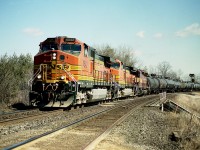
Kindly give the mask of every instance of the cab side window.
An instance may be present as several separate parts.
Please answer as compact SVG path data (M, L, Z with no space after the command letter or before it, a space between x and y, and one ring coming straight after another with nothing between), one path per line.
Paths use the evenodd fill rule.
M87 57L88 57L88 46L86 45L84 45L84 56Z

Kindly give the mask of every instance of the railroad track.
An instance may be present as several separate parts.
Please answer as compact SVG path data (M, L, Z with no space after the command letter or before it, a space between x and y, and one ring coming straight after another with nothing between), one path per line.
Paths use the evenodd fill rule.
M71 149L69 150L77 149L89 149L92 147L105 136L107 135L114 126L122 121L128 116L137 108L145 105L149 103L150 103L156 99L159 97L154 95L154 96L150 96L142 97L135 100L129 100L125 102L127 103L122 103L111 108L88 116L75 121L62 127L56 129L38 136L33 137L29 139L6 148L4 149L25 149L28 147L30 148L49 149L55 148L55 144L58 149ZM104 105L106 104L101 104Z
M15 122L15 121L18 122L29 119L32 119L34 116L34 118L40 116L40 117L43 116L51 114L55 114L60 112L64 110L47 111L41 111L38 109L33 109L35 110L21 111L16 112L12 113L6 114L0 116L0 124L9 124Z
M0 123L7 122L14 120L20 119L20 118L32 115L37 113L40 111L37 109L33 109L29 110L25 110L12 112L3 114L0 115Z

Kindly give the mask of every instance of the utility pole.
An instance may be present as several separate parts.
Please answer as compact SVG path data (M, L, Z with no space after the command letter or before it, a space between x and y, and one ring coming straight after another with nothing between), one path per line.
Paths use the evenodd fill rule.
M191 82L193 82L194 84L195 80L195 74L189 74L189 75L191 78Z

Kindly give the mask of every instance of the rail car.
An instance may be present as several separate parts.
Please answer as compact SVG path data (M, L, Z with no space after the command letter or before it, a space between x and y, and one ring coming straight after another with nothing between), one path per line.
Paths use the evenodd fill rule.
M147 78L147 83L148 94L154 93L154 94L166 91L167 92L182 92L195 91L199 91L200 89L199 87L200 85L199 83L187 82L176 80L171 79L162 77L160 76L153 75L149 75L145 78Z
M58 36L60 37L48 38L39 45L40 48L38 53L34 57L34 73L29 82L31 89L29 96L31 105L39 107L67 107L71 105L76 105L109 99L114 99L122 97L134 96L155 93L162 91L174 91L178 89L182 91L188 89L199 89L200 85L197 83L194 85L190 83L175 82L172 80L149 76L141 70L126 65L118 59L111 58L107 56L99 55L94 48L83 42L75 38L70 38L66 36Z

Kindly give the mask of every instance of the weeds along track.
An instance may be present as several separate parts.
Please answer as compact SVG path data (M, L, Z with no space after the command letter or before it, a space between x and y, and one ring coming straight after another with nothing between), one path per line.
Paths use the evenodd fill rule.
M115 125L119 123L135 110L140 107L152 102L156 99L160 99L158 95L152 95L150 96L142 97L134 99L124 100L118 101L116 105L112 103L101 104L101 107L105 107L107 108L100 111L95 111L88 115L84 116L80 116L78 120L77 119L60 127L37 136L29 138L22 142L16 144L13 146L5 148L7 149L15 148L18 149L34 148L45 149L55 149L55 144L57 149L71 149L69 150L76 149L89 149L92 147L105 136L109 133L109 132Z

